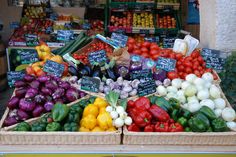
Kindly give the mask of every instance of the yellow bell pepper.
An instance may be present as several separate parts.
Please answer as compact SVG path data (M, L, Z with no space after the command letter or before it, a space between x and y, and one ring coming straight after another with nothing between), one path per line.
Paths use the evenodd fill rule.
M54 56L49 59L60 64L64 61L63 60L61 56L57 55Z
M83 117L85 117L91 114L91 115L95 115L93 116L97 117L99 113L98 107L97 106L93 104L88 104L90 105L86 106L83 112Z
M103 107L107 107L108 105L107 101L105 99L97 97L94 102L94 105L98 106L99 108Z
M84 127L91 130L97 125L97 121L95 116L90 114L90 115L85 116L87 117L82 118L81 123L80 121L80 126L83 127Z
M105 107L101 107L103 108L99 108L99 114L105 112L107 112Z
M84 127L80 127L79 130L81 132L90 132L90 130Z
M98 126L97 126L91 131L94 132L104 132L104 130Z
M51 53L51 51L49 47L46 45L44 44L40 46L40 50L46 52Z
M100 127L101 128L105 130L106 130L111 127L112 127L112 119L109 113L107 112L103 112L99 114L97 118L97 122Z
M113 126L109 128L105 131L109 132L112 132L118 130Z

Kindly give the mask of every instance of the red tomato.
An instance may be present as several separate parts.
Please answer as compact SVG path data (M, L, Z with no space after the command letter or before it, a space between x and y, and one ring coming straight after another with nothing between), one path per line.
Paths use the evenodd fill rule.
M200 56L200 55L199 51L193 51L191 55L192 58L196 58Z
M198 70L198 66L197 65L193 65L192 69L194 70Z
M151 49L149 53L150 55L154 55L158 54L159 56L159 51L154 49L153 49L152 50Z
M200 71L201 76L205 73L203 72L205 71L201 70Z
M172 71L167 73L167 77L171 80L176 79L174 78L179 78L178 74L176 73L178 72Z
M142 53L141 55L145 58L149 58L149 54L147 53Z
M200 71L204 69L200 66L198 66L198 70Z
M183 75L183 79L186 79L186 76L189 74L185 73Z
M187 67L191 67L190 68L193 66L191 62L187 60L185 61L184 61L183 65Z
M200 65L198 61L194 61L193 64L193 66L199 66Z
M133 53L131 52L135 49L134 48L133 44L128 44L128 52Z
M140 48L141 47L141 43L137 43L136 45Z
M167 57L168 56L167 52L163 51L160 51L160 56L163 57Z
M153 42L150 46L150 50L155 50L153 49L158 50L160 49L158 45L154 43Z
M182 58L183 58L183 54L179 53L176 54L176 59L179 60Z
M152 43L146 41L142 43L141 46L144 47L149 48L151 44Z
M182 62L181 61L177 61L177 66L182 65Z
M159 53L152 56L153 61L154 60L157 60L160 55Z
M137 54L140 55L141 53L142 52L138 49L135 49L133 52L133 54Z
M135 44L135 39L134 39L130 37L129 36L128 41L127 43L131 44Z
M198 70L194 70L194 74L198 77L201 77L201 75L199 71Z
M206 62L203 62L202 65L202 67L206 68Z
M191 56L187 56L186 58L185 56L185 61L187 61L191 62L193 60Z
M192 69L190 67L186 67L185 70L186 73L188 74L192 73Z
M184 73L185 72L178 72L179 77L182 78Z
M206 71L204 72L212 72L212 69L208 68L204 70Z
M201 55L200 57L199 55L198 60L201 65L204 61Z
M147 53L148 55L149 51L146 47L142 47L141 50L142 53Z
M176 57L175 53L170 53L169 56L169 58L173 59L177 58Z
M218 78L219 77L215 74L217 73L212 73L213 75L214 80L217 80Z
M178 67L177 65L177 69L180 71L184 71L185 67L183 65L179 65Z
M135 50L136 49L140 49L140 47L136 44L134 44L133 49Z

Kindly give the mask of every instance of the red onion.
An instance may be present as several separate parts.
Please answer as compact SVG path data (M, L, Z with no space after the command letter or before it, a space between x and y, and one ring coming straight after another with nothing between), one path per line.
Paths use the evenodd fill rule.
M18 107L19 99L19 98L15 96L13 97L9 100L7 105L9 109L14 109Z

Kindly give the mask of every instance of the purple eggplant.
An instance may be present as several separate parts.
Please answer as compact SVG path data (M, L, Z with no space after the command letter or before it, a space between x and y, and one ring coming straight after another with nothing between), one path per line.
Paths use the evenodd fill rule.
M34 88L29 88L26 93L25 98L33 98L34 97L38 94L38 90Z
M52 90L56 90L58 86L57 82L54 80L50 80L52 81L49 81L45 83L45 87L51 89Z
M16 124L18 122L16 118L14 117L9 117L5 119L4 122L4 126L8 126Z
M162 82L166 79L166 75L167 75L166 71L165 71L161 69L156 69L158 70L155 70L153 74L153 78L156 80L158 80Z
M24 87L28 84L27 83L21 80L17 80L14 84L14 86L17 88Z
M44 108L47 112L51 111L54 105L54 103L50 101L49 101L44 104Z
M18 110L17 111L17 116L20 118L18 119L23 121L29 119L30 117L28 113L20 109Z
M37 78L38 81L42 83L44 83L48 81L50 81L51 78L48 76L41 76Z
M65 94L68 101L72 102L78 99L79 98L79 94L77 90L74 88L69 88L68 90L67 88L66 94Z
M59 87L63 88L64 89L69 89L71 87L69 82L65 82L63 81L59 83Z
M34 97L34 101L38 104L43 104L46 100L45 96L44 96L40 94L39 94Z
M28 88L18 88L20 89L16 89L15 92L15 96L19 98L23 98L25 96L27 89Z
M32 113L33 117L38 117L44 112L44 108L42 106L38 105L39 106L36 106Z
M46 95L51 95L52 94L52 90L48 88L44 87L42 87L41 90L42 93Z
M63 95L64 97L65 91L63 88L57 88L52 95L52 96L54 100L62 97Z
M22 98L19 103L19 108L25 111L30 111L34 110L35 106L36 106L35 102L30 99Z
M35 80L35 77L31 75L26 74L24 77L24 80L28 82L33 82L31 81Z
M14 109L18 107L19 99L19 98L15 96L13 97L9 100L7 105L9 109Z
M36 80L35 80L31 82L30 85L32 88L38 89L40 85L40 82Z

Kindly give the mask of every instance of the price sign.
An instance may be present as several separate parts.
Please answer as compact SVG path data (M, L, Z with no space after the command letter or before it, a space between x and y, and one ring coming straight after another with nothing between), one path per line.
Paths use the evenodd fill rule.
M138 89L138 94L139 96L143 96L151 94L156 92L156 85L154 80L152 79L150 80L148 80L139 84Z
M81 83L81 89L84 90L94 92L99 92L100 80L96 78L91 77L83 76Z
M128 39L128 36L118 33L112 33L111 38L113 41L121 47L125 47Z
M163 41L163 48L173 48L175 40L175 38L164 38Z
M47 74L51 74L58 77L61 77L64 71L65 66L62 64L60 64L56 62L49 60L47 60L43 68L43 71L49 73Z
M91 65L100 64L100 65L104 64L107 60L106 52L104 50L100 50L98 51L97 51L90 53L88 57L89 59L89 61Z
M33 34L25 34L25 38L26 44L27 46L32 47L37 46L39 44L38 37L37 35Z
M206 67L208 68L212 68L216 70L216 71L220 71L223 70L223 69L227 56L228 55L224 52L218 50L203 48L201 54L203 57L206 63Z
M34 49L17 49L17 53L19 54L20 58L21 64L28 64L33 63L39 61L38 54L36 50Z
M58 30L57 33L57 40L62 41L68 41L72 39L74 35L74 32L71 30Z
M160 57L159 57L157 61L157 65L156 63L157 68L164 69L162 70L169 71L173 71L175 68L176 64L176 60L168 58Z
M139 70L131 72L130 76L132 80L137 79L141 80L140 79L148 78L152 78L152 74L151 69L145 69L143 70Z
M150 31L147 29L140 29L140 34L149 34Z
M158 36L156 37L145 37L144 40L150 42L159 43L160 40Z
M8 85L11 87L13 87L15 82L18 80L22 80L24 78L25 74L25 72L23 71L9 71L8 73L7 71L7 75Z

